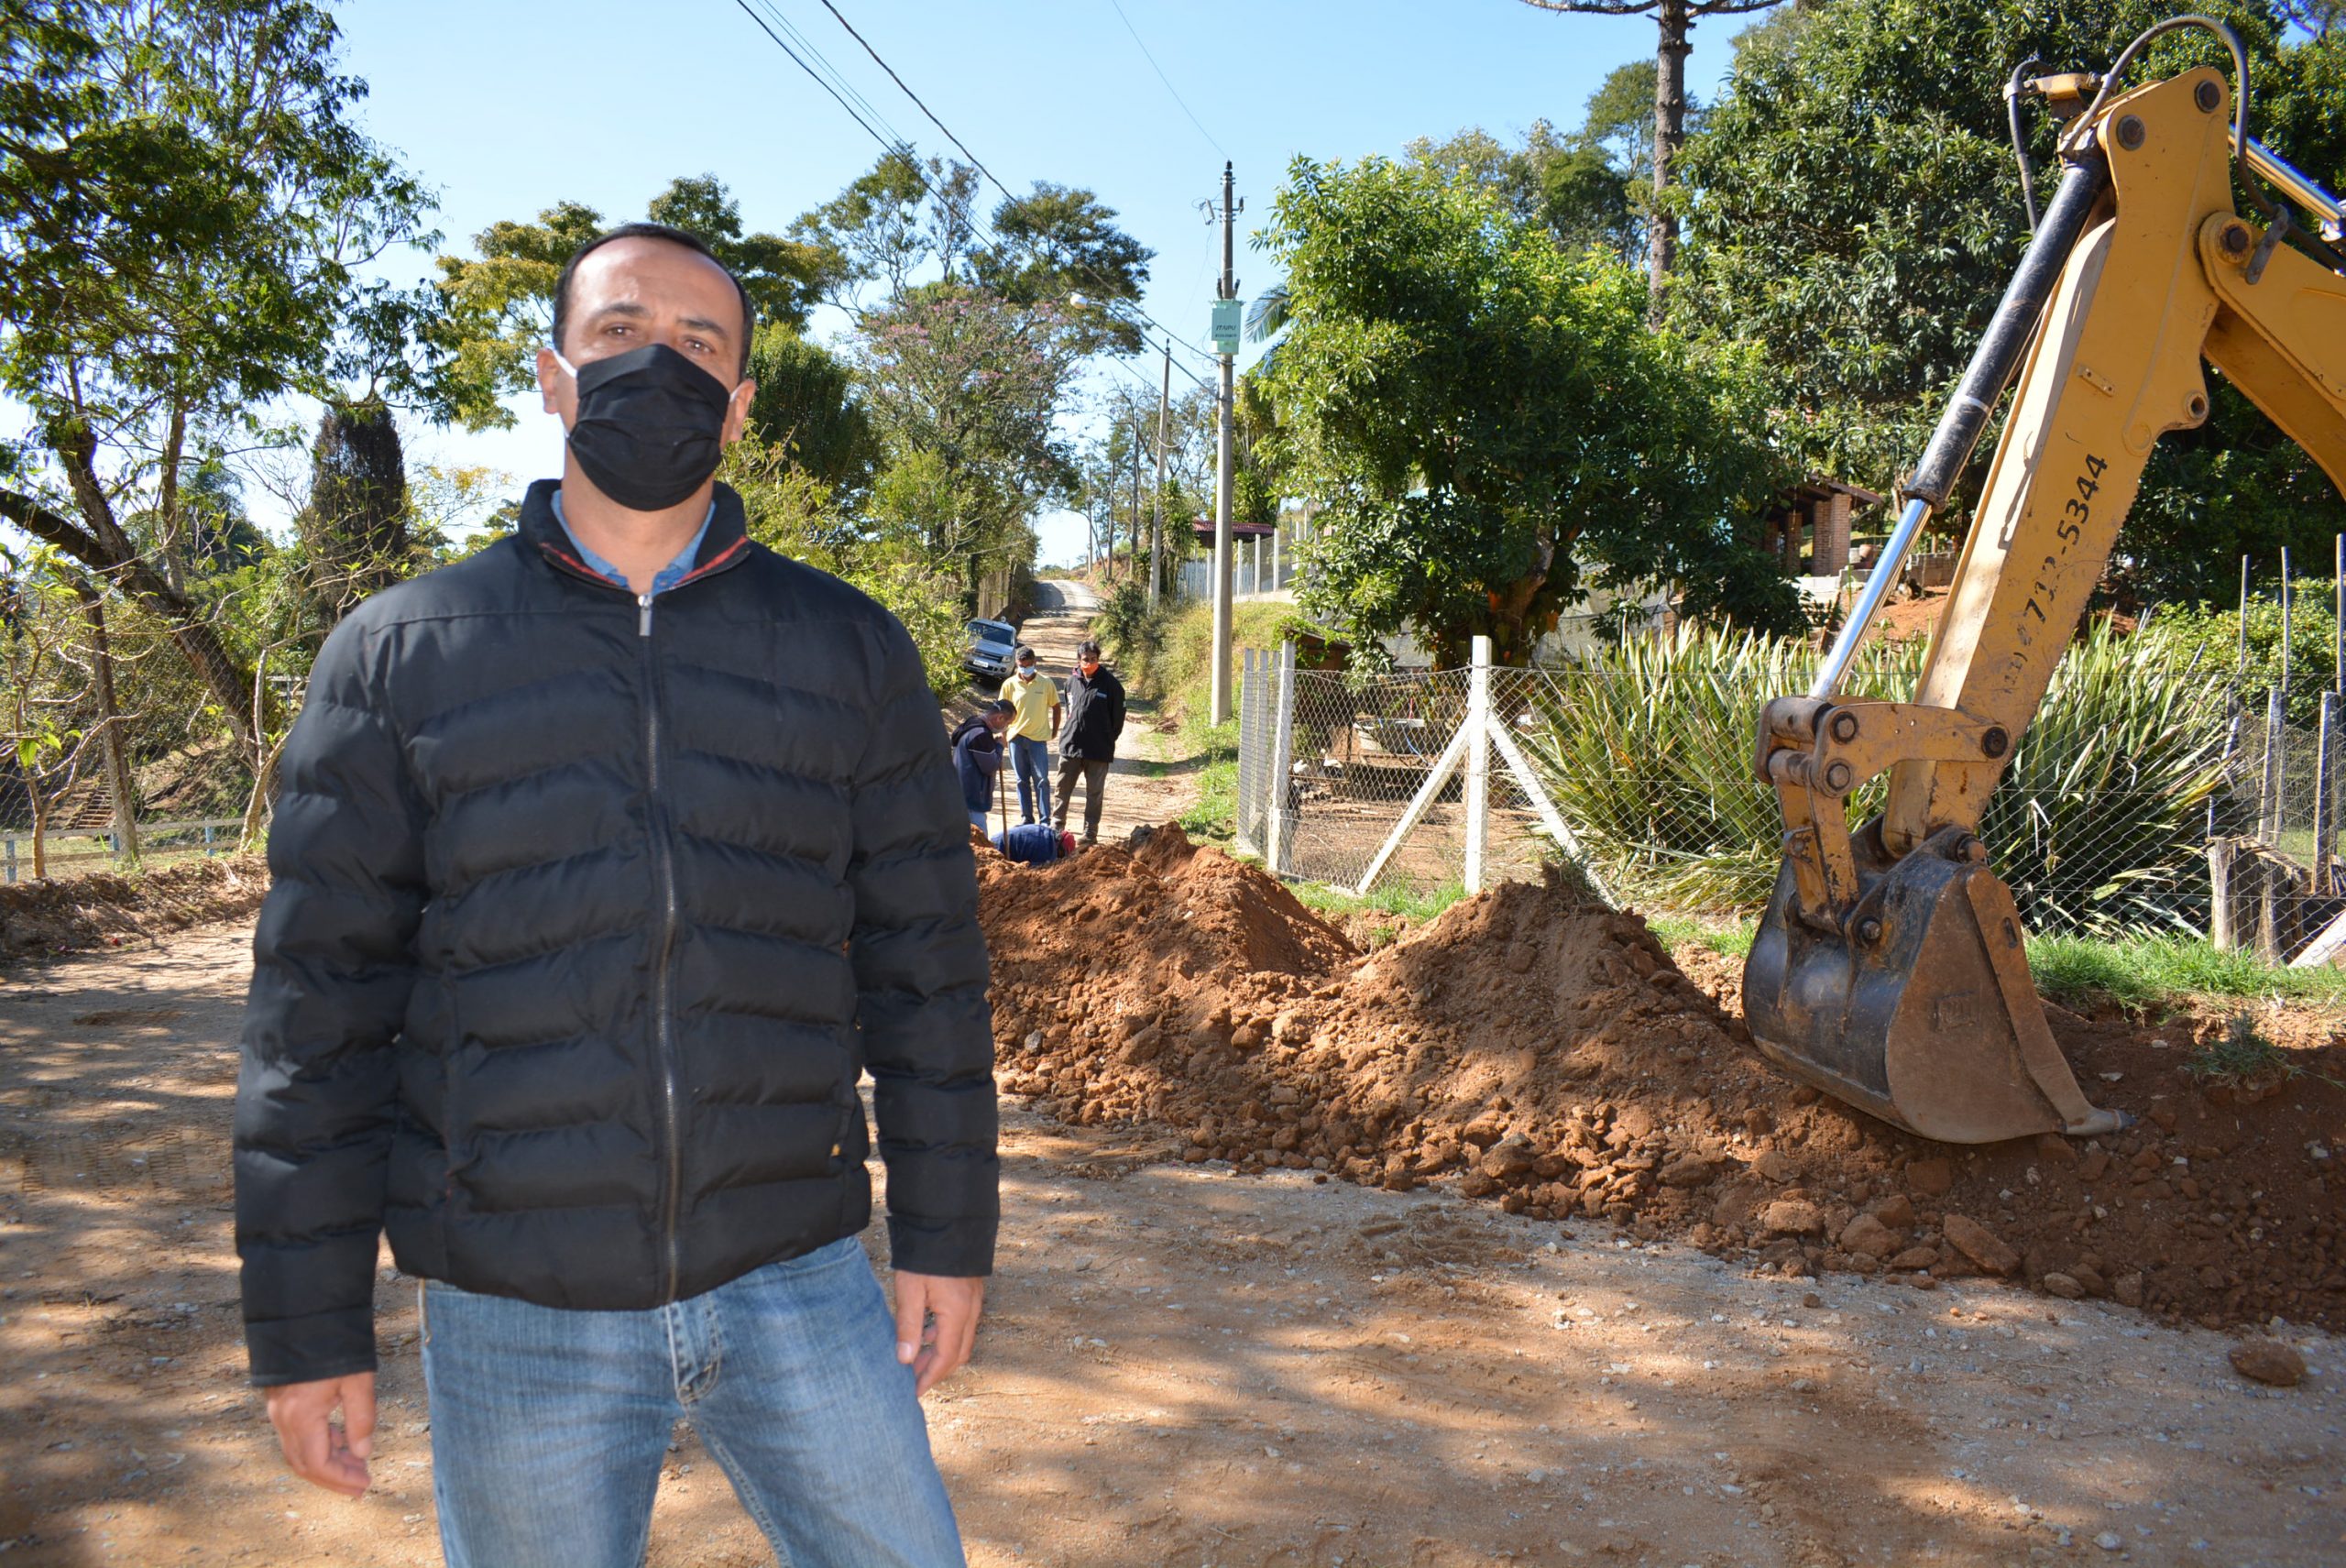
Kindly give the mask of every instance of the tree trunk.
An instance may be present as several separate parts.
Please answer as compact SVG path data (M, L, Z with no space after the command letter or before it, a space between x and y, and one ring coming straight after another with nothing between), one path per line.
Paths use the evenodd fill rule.
M248 850L258 845L264 828L273 817L274 801L283 750L290 736L289 731L279 736L257 767L255 781L245 814L241 832L241 846Z
M1689 37L1693 25L1687 0L1661 0L1656 11L1659 34L1656 67L1655 128L1653 153L1653 200L1649 220L1650 319L1658 325L1663 315L1669 278L1673 269L1678 238L1678 220L1667 204L1675 158L1683 142L1685 126L1685 60L1692 48Z
M158 547L166 579L174 593L184 595L187 588L184 565L187 545L180 515L179 476L184 448L186 420L184 406L173 400L159 475Z
M101 594L86 583L75 584L91 637L94 693L99 710L102 751L111 805L116 863L135 867L140 857L135 814L134 786L128 762L125 726L116 697L114 665Z

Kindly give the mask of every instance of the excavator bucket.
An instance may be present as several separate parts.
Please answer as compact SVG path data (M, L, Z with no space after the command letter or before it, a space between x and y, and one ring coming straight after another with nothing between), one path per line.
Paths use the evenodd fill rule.
M2125 1118L2088 1105L2049 1030L2027 969L2022 926L2007 887L1981 862L1978 840L1957 831L1940 835L1894 862L1882 853L1878 824L1852 836L1860 893L1843 928L1828 928L1801 916L1792 869L1781 872L1746 965L1744 996L1748 1022L1762 1052L1793 1076L1903 1129L1948 1143L1979 1144L2056 1130L2079 1135L2117 1129Z

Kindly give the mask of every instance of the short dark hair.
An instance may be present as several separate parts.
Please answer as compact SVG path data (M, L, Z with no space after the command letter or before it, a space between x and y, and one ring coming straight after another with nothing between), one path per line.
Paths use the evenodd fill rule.
M1094 658L1101 657L1102 648L1098 641L1087 640L1081 643L1079 649L1079 658L1087 656Z
M672 225L646 220L619 225L581 244L566 259L558 276L554 293L551 340L555 350L561 353L575 273L582 259L609 243L627 238L651 238L679 246L712 261L735 286L742 317L742 338L740 345L740 371L747 372L755 324L755 310L743 283L699 236Z

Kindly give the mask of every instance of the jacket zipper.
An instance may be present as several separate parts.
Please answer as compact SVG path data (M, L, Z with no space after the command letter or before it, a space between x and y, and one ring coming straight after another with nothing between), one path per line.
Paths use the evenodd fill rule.
M663 1300L676 1300L681 1278L679 1238L682 1176L679 1075L672 1013L670 968L679 919L672 847L661 799L658 679L652 648L653 595L635 594L645 695L645 740L649 828L662 905L652 988L657 1045L661 1058L663 1123L666 1136L663 1230L666 1278ZM543 542L538 548L559 570L594 585L625 593L629 587L605 576L557 548ZM750 542L744 536L671 586L672 590L729 569L746 559Z
M652 978L652 1003L661 1067L665 1147L665 1172L663 1230L666 1273L663 1300L676 1300L680 1283L679 1227L682 1178L678 1072L672 1007L670 970L678 921L678 905L669 826L661 799L659 695L658 674L652 640L653 595L638 594L640 640L645 682L645 740L650 825L660 894L660 922Z

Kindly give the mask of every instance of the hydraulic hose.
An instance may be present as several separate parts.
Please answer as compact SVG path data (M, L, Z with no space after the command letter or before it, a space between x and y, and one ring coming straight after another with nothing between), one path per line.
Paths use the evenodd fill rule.
M2107 160L2096 153L2066 164L2050 204L1912 477L1902 489L1907 505L1814 681L1809 696L1824 701L1833 697L1880 601L1898 580L1904 558L1926 517L1944 507L2023 354L2070 255L2110 181Z

